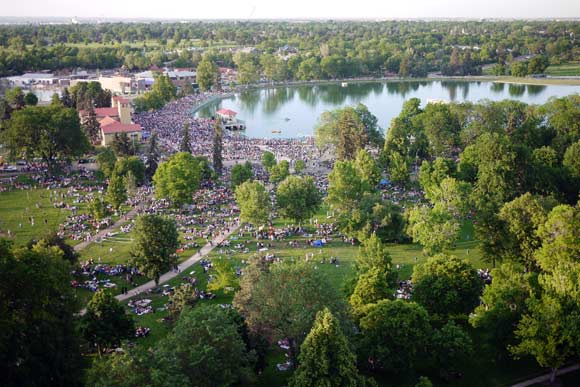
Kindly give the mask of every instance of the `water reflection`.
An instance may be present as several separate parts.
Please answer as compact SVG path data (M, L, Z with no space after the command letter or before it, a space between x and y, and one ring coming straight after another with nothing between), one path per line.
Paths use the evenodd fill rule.
M525 85L515 84L509 84L508 91L509 91L509 95L513 97L518 97L524 95L526 88L526 86Z
M542 93L546 88L546 86L544 85L527 85L527 89L528 95L538 95Z
M238 117L246 122L248 128L246 132L247 136L264 137L272 137L272 129L281 129L283 134L276 137L292 137L300 134L311 135L322 112L362 102L379 120L379 125L384 128L388 128L390 121L399 114L404 101L416 97L424 104L430 99L437 99L473 103L483 100L496 101L512 98L526 103L543 104L552 96L560 97L580 92L580 87L576 86L552 85L548 86L508 84L491 82L477 82L451 81L409 81L350 83L344 87L340 84L306 85L291 87L270 88L259 90L247 90L233 97L209 105L199 110L197 116L210 117L215 114L215 110L223 107L239 112Z

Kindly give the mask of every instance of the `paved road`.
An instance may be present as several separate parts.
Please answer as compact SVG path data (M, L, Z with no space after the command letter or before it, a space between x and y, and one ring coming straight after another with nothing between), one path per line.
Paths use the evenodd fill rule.
M549 381L551 373L550 373L530 379L513 385L510 387L526 387L532 385L543 383ZM576 364L566 367L562 368L557 371L557 376L569 373L569 372L573 372L580 369L580 364Z
M230 229L230 231L222 234L213 239L212 242L207 244L201 248L200 252L193 255L185 261L178 265L178 271L170 271L164 274L160 277L159 284L167 282L181 274L182 272L190 267L209 254L215 247L226 239L240 227L238 225ZM121 294L116 296L117 300L124 301L135 296L148 291L156 287L157 286L153 280L132 289L126 294Z

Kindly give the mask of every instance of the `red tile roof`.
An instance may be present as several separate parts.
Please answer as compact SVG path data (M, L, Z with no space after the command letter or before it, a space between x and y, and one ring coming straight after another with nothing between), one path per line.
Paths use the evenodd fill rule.
M118 117L119 115L118 109L115 107L106 107L104 108L96 108L94 109L97 116L98 117L102 117L111 116Z
M118 122L118 121L114 119L109 116L106 116L106 117L100 120L99 122L101 126L102 127L108 125L112 123Z
M101 129L104 134L111 134L125 132L127 133L132 132L142 132L142 127L138 124L123 124L117 121L113 121L115 122L107 124L101 126Z
M129 102L129 100L128 99L121 96L114 96L112 97L113 101L117 102L117 101L121 103L128 104Z
M216 113L222 115L229 116L233 116L237 115L237 113L229 109L221 109L216 112Z

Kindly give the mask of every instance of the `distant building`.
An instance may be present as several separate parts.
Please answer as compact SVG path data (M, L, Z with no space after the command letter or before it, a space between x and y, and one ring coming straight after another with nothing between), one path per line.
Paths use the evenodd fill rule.
M133 78L131 77L116 75L106 77L101 75L98 80L101 85L103 89L109 89L112 93L121 94L129 94L133 93L135 88L134 85Z
M26 73L18 76L7 77L11 87L22 87L26 88L35 85L40 85L49 86L57 83L59 78L50 73Z

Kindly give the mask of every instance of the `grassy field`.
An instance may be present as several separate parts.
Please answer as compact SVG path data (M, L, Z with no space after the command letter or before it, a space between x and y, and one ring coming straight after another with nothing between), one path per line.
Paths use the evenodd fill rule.
M553 65L549 66L546 70L546 74L552 76L580 76L580 62L571 62L567 63L558 65Z
M71 211L66 209L55 208L50 198L51 192L53 195L55 191L60 194L66 191L65 189L50 190L42 189L32 189L30 190L17 190L0 193L0 231L2 236L6 236L10 230L17 245L20 245L49 231L58 229L59 225L64 222L67 216L71 215ZM86 211L86 203L76 204L79 214ZM65 198L64 201L69 204L73 204L73 198ZM34 225L31 224L30 218L34 218ZM72 244L78 243L78 241L68 241Z

